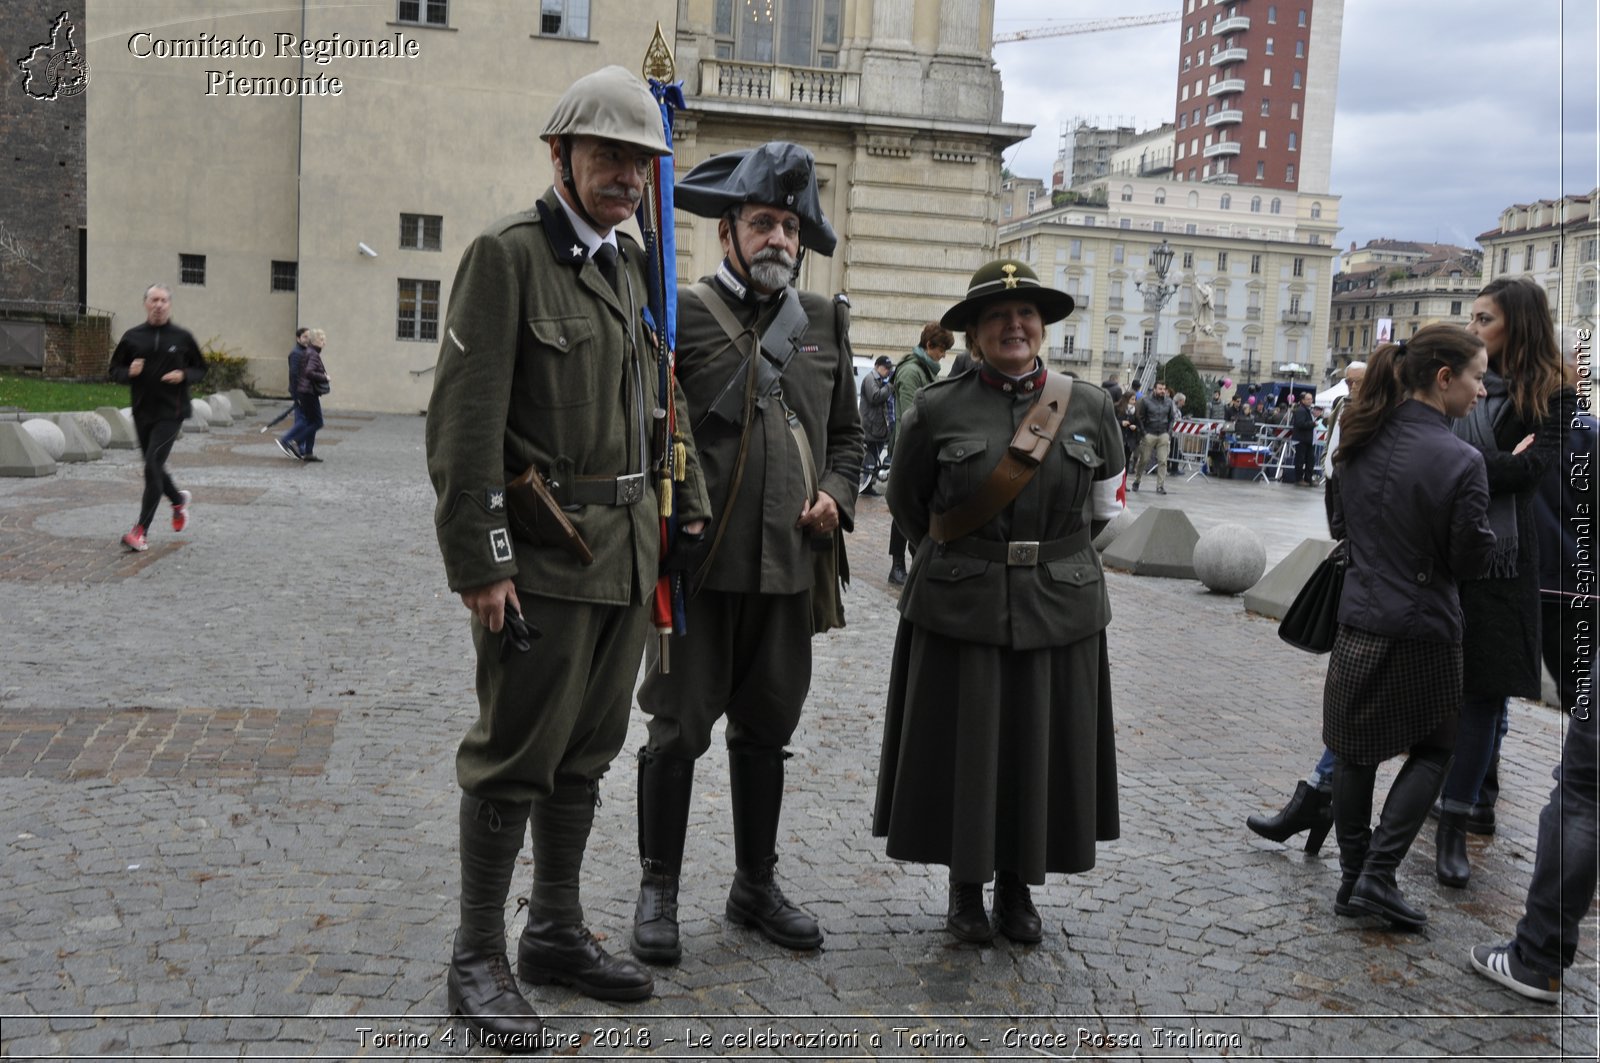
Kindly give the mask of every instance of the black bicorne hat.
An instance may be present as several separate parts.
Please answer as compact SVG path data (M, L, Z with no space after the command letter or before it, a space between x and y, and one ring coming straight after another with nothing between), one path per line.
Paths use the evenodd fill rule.
M698 216L716 218L743 204L765 204L794 212L801 220L800 244L804 247L830 257L837 244L836 234L821 209L812 152L794 143L774 140L754 148L720 154L695 165L674 187L674 205Z

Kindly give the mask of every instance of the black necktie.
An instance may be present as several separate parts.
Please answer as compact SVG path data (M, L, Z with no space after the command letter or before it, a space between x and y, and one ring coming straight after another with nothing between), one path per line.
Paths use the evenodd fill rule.
M618 291L617 259L618 255L617 248L611 244L601 243L594 252L593 257L602 274L614 291Z

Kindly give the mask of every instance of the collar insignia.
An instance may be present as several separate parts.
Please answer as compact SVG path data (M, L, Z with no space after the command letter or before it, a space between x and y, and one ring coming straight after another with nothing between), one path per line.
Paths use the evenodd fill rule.
M581 259L584 255L584 247L580 244L574 244L570 250L570 255L575 259Z
M1013 289L1017 288L1018 280L1015 275L1017 271L1017 266L1008 262L1006 265L1002 266L1002 272L1006 275L1004 279L1004 287L1007 289Z
M503 490L491 489L487 494L487 507L492 511L503 510L505 505L505 494Z

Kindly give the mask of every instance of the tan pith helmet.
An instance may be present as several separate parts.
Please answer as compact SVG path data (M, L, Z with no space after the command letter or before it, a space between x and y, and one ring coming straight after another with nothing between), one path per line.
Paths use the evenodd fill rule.
M612 65L585 76L572 83L556 104L540 138L548 142L563 136L593 136L630 144L656 155L671 155L672 151L665 139L660 108L647 86L621 66Z

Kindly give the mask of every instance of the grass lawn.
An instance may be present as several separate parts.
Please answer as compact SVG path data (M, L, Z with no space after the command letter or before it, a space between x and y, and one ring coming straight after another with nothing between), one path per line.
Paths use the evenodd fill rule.
M46 412L92 410L102 406L123 407L129 405L130 395L128 386L105 382L80 382L43 380L37 377L0 374L0 407L17 407L30 412Z

